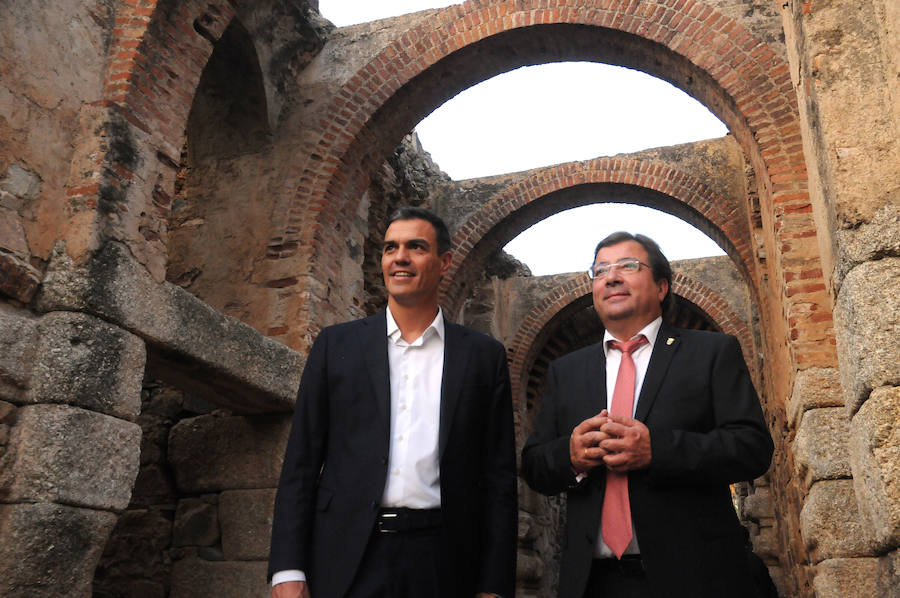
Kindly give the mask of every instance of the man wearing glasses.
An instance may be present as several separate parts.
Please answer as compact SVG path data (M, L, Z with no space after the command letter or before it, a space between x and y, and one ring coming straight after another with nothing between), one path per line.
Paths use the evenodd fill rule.
M536 428L522 450L522 475L534 490L550 495L567 492L567 513L558 590L560 598L692 598L751 597L755 595L746 559L742 531L731 500L729 484L762 476L771 462L773 444L737 340L726 334L676 329L661 319L671 302L671 266L655 242L646 236L617 232L598 243L590 271L594 307L606 329L603 342L570 354L551 364Z

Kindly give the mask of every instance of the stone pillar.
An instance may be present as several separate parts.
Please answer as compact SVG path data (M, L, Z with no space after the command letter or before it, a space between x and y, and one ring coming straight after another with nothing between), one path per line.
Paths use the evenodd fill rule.
M98 319L78 313L54 312L39 318L7 306L0 306L0 348L13 348L0 359L0 379L11 382L0 387L0 538L0 595L11 598L41 595L90 597L94 569L119 512L127 506L138 468L141 430L133 421L138 413L145 360L144 344L131 334Z

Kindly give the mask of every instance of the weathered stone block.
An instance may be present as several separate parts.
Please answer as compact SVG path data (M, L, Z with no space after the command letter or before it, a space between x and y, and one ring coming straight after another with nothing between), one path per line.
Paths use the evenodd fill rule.
M743 514L744 516L757 521L764 518L773 516L773 508L771 490L768 488L757 488L754 493L747 496L744 501L743 506Z
M24 310L18 310L0 301L0 399L16 403L23 402L29 383L34 356L37 333L37 319Z
M218 515L216 505L200 498L189 498L180 500L177 507L173 529L173 546L211 546L217 543L220 538Z
M0 292L23 303L29 303L35 295L41 283L41 273L21 257L5 252L0 252Z
M91 595L93 573L109 534L115 523L116 515L107 512L45 503L31 504L0 504L0 594L6 598L32 598L36 596L59 596L87 598Z
M779 555L780 546L777 534L777 527L761 527L758 534L752 537L753 551L762 558L769 559L777 559Z
M813 564L834 558L872 556L875 552L875 544L871 531L864 526L859 514L852 480L829 480L814 483L800 514L801 534Z
M816 408L831 407L836 407L844 405L839 373L836 368L811 368L796 372L793 389L788 405L788 416L792 427L797 427L805 411Z
M867 398L873 389L883 386L900 386L900 324L900 258L887 258L862 264L849 272L841 287L835 307L835 323L845 404L851 413L855 413Z
M840 259L837 265L836 277L839 281L853 266L868 261L877 259L885 255L900 255L900 205L893 203L881 207L874 211L870 220L850 228L838 228L835 233L840 249L839 255Z
M139 464L140 429L136 424L78 408L61 405L34 405L20 408L17 412L17 424L12 429L9 447L0 465L0 487L7 501L56 502L99 509L120 510L128 505Z
M900 598L900 550L895 550L880 558L882 584L886 586L885 592L882 594L886 598Z
M879 560L875 558L836 558L823 561L815 567L813 584L815 591L816 598L883 597L888 595L884 593L879 568Z
M803 414L801 424L792 447L795 459L795 465L800 477L808 488L814 482L827 479L851 478L848 437L850 424L847 418L846 410L840 407L810 409Z
M190 493L212 492L235 489L276 488L290 425L290 417L286 415L276 416L229 416L205 415L183 420L175 425L170 433L168 455L176 477L176 483L182 491Z
M273 510L276 489L262 489L260 490L239 490L222 492L219 501L219 519L222 532L222 548L226 560L268 560Z
M154 376L215 403L240 413L281 412L291 411L304 362L299 354L235 319L224 315L177 286L157 282L122 244L109 242L92 255L88 265L76 266L60 247L54 252L36 303L41 311L81 311L93 314L133 332L148 342L148 369Z
M141 407L140 391L145 369L146 356L143 342L132 334L96 318L82 314L69 312L55 312L46 315L39 321L39 337L30 390L26 398L32 403L62 403L74 405L132 421L136 419Z
M269 598L271 589L266 580L267 566L266 561L212 562L193 557L189 557L175 563L173 568L171 598L196 598L202 596L213 596L217 598Z
M850 425L850 459L854 475L854 488L860 500L860 514L874 531L875 537L879 544L892 547L900 546L900 387L876 389L854 417Z

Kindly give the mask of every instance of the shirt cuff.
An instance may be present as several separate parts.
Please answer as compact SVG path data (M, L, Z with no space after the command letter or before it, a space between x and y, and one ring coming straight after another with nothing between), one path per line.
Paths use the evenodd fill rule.
M282 570L284 571L279 571L273 574L272 579L272 586L287 582L293 581L306 582L306 577L304 572L300 570Z

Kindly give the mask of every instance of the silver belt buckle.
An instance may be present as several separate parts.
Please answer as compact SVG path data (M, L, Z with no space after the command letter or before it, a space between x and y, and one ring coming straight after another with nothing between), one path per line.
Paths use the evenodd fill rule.
M385 529L383 526L383 520L389 518L396 518L398 513L387 513L379 515L378 522L378 529L380 533L397 533L398 530Z

